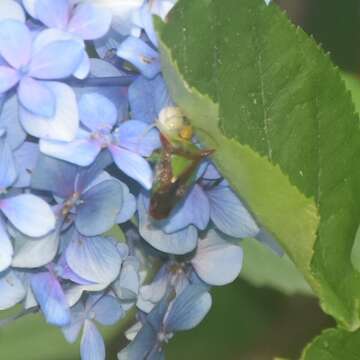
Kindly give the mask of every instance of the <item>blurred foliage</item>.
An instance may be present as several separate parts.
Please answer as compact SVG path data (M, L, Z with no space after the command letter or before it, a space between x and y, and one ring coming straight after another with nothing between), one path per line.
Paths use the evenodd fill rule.
M345 82L347 87L351 92L354 104L355 104L356 109L360 115L360 78L354 75L343 73L343 78Z
M278 354L286 357L293 356L298 356L303 346L323 328L331 326L331 321L321 313L314 298L305 297L288 297L276 291L264 288L256 288L243 281L239 280L229 286L213 289L213 307L207 318L193 331L180 333L171 341L167 349L167 358L173 360L193 359L224 360L242 359L247 360L267 360ZM13 360L79 360L79 340L74 344L68 344L64 339L60 330L47 324L39 315L29 315L0 330L0 359ZM108 359L112 360L116 358L116 352L126 344L122 332L124 322L114 327L106 327L100 328L108 341Z
M314 35L315 39L330 53L334 62L344 69L354 72L360 71L360 0L348 0L344 1L334 0L308 0L306 21L304 25L305 30Z
M360 0L348 0L344 1L334 0L274 0L288 12L293 21L301 26L321 44L326 51L330 52L333 61L342 68L348 71L360 73Z
M332 321L321 312L315 299L302 296L295 296L289 297L269 288L256 288L243 281L239 280L229 286L213 289L213 306L208 316L200 326L190 332L180 333L170 342L167 352L167 358L171 360L194 359L221 360L269 360L276 356L295 359L299 356L305 344L313 337L320 332L323 327L331 325Z
M64 360L79 359L80 350L80 336L75 344L71 344L67 343L61 331L57 328L48 324L44 321L43 317L38 314L30 314L8 325L4 328L0 328L0 360ZM108 343L123 329L127 319L113 327L103 327L99 326ZM2 318L14 313L14 311L1 314Z
M294 264L286 254L280 256L267 246L253 239L244 239L241 243L244 253L244 259L243 268L241 272L241 277L257 287L264 286L269 286L288 295L298 294L309 295L314 295L310 287L306 282L303 276L296 268Z
M360 357L360 350L359 346L360 340L360 331L350 333L341 329L330 329L325 331L310 344L306 349L300 360L338 360L342 359L347 360L358 360Z

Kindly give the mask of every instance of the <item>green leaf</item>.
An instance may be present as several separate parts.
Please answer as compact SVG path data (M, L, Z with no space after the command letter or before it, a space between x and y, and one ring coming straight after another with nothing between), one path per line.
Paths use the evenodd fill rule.
M196 128L201 142L216 149L214 161L236 191L244 199L259 222L276 238L319 297L324 310L349 329L359 328L360 277L351 265L350 256L360 217L360 141L359 118L338 71L319 47L302 30L295 27L276 5L265 6L263 0L180 0L165 25L157 20L164 75L173 97Z
M244 262L240 277L258 287L267 286L271 287L288 295L298 294L309 295L313 295L311 289L304 279L301 273L296 268L287 255L280 256L270 249L254 239L246 239L240 242L244 252Z
M360 114L360 78L359 78L354 75L343 73L342 76L345 82L347 87L351 92L354 104L358 113Z
M360 80L357 76L350 74L342 73L342 78L343 78L348 89L350 90L354 104L359 115L360 113ZM351 261L353 266L356 270L360 272L360 228L358 228L355 239L351 254Z
M310 344L304 351L300 360L358 360L360 357L360 331L358 331L351 333L341 329L330 329L325 331Z
M354 245L353 245L351 253L351 262L354 268L359 272L360 272L360 227L359 227L355 237Z

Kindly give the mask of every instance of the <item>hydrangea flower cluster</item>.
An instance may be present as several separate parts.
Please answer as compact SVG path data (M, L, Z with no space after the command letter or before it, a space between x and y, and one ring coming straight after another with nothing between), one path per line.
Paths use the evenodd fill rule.
M153 14L165 19L177 0L140 0L115 2L95 0L1 0L0 6L0 309L4 310L21 303L24 313L40 311L48 323L60 328L69 342L73 342L81 335L81 359L105 359L105 344L96 324L112 325L124 318L130 309L137 308L136 322L125 334L131 343L118 354L119 360L164 359L164 346L176 332L191 329L200 323L211 308L211 287L228 284L237 278L241 270L243 254L238 239L249 237L263 238L263 232L207 156L195 163L184 150L171 152L170 147L180 140L173 134L182 129L183 120L168 92L162 75L157 39L153 24ZM181 197L164 217L154 217L150 205L160 181L168 187L162 198L173 202L175 197ZM200 151L191 135L182 143L196 155ZM176 174L171 167L174 158L184 164ZM120 239L111 236L115 228L124 236ZM98 52L96 58L88 57L90 47Z

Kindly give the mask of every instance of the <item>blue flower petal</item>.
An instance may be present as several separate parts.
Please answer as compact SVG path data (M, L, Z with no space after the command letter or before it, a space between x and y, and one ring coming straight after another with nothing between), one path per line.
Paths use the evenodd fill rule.
M13 270L9 270L4 272L0 273L0 294L1 292L0 301L0 310L3 310L11 308L22 300L23 300L26 294L26 290L25 287L19 278Z
M144 29L146 34L152 43L157 47L158 47L158 41L156 33L154 28L153 19L149 3L148 2L144 2L143 6L137 11L134 17L134 21L135 25L139 26L139 27Z
M57 278L51 272L42 272L31 275L31 287L38 303L48 323L58 326L67 326L70 322L70 311L62 288Z
M159 133L156 129L152 129L145 123L141 121L134 120L130 120L123 123L119 127L114 133L118 140L121 147L146 157L150 156L153 152L155 150L161 147Z
M125 184L122 184L123 194L123 200L121 209L116 219L116 223L119 224L123 223L130 220L133 216L136 211L136 200L133 194L131 194L128 188Z
M140 8L143 3L143 0L132 0L130 1L119 1L113 2L101 1L97 1L97 6L107 8L113 13L113 19L112 26L115 31L123 35L128 35L131 33L134 26L133 21L133 15L136 10Z
M14 240L15 248L15 252L12 261L12 266L19 268L37 268L45 265L51 262L55 257L57 253L59 245L59 227L48 234L42 237L34 239L24 235L14 229L10 232Z
M208 161L203 161L198 168L196 174L196 179L194 180L198 181L204 174L209 164Z
M165 323L165 329L169 332L189 330L197 326L202 321L209 311L212 304L212 300L210 295L202 286L194 285L189 285L175 300L171 307L169 312L167 315Z
M206 169L201 175L205 181L208 180L216 180L221 179L222 176L221 175L215 166L210 162L203 162L203 163L206 167ZM224 184L223 182L222 185Z
M61 329L65 337L68 342L73 343L75 342L79 334L84 323L86 317L85 308L82 302L79 302L71 308L71 317L70 324L69 324Z
M40 237L45 235L55 228L55 217L49 205L43 200L31 194L23 194L7 198L0 200L0 208L1 210L12 224L19 230L26 235L33 237Z
M24 108L20 106L20 119L23 126L27 133L31 135L39 138L63 141L71 141L75 138L79 124L79 120L78 109L75 95L72 89L68 85L56 82L42 82L54 95L56 99L56 110L54 116L49 118L38 115L30 112Z
M1 134L1 128L0 130L0 191L6 189L14 183L17 177L17 172L15 163L14 156L5 138L5 134Z
M122 260L115 244L109 238L97 237L84 237L75 232L72 240L68 246L65 255L68 266L78 275L84 279L96 283L105 284L109 284L116 279L119 274Z
M82 60L77 68L74 72L73 75L78 79L82 80L86 78L89 75L91 63L90 64L90 59L87 53L84 50Z
M45 86L39 81L37 81L29 77L24 77L20 82L18 89L18 96L21 103L27 110L38 115L49 118L54 116L56 104L56 100L54 95L49 88Z
M100 94L93 93L89 93L82 96L79 102L79 106L80 118L81 123L90 130L94 132L100 130L105 130L110 133L118 118L117 110L115 106L109 99L104 96Z
M140 294L136 304L139 309L144 312L149 313L160 300L166 295L168 289L169 283L174 285L175 294L180 294L189 284L193 282L190 275L185 271L174 272L174 262L170 260L162 266L152 283L141 287Z
M127 244L123 242L118 242L117 245L117 249L123 261L125 259L129 256L129 248Z
M148 200L141 194L138 199L139 225L139 230L142 237L151 245L156 249L171 254L182 255L190 252L196 248L198 237L196 228L191 225L185 229L179 231L172 234L166 234L161 227L158 227L156 223L152 222L147 210L147 206Z
M137 303L137 307L141 310L148 313L154 308L154 305L158 303L162 299L166 292L171 275L169 268L169 263L165 263L160 269L151 283L147 285L141 286L140 292Z
M18 171L18 176L13 186L19 188L25 188L30 187L31 181L31 175L35 168L37 161L39 153L39 149L37 144L29 142L26 142L20 146L14 153L15 161Z
M168 233L172 233L179 230L183 229L191 224L195 225L199 230L204 230L207 226L209 222L210 218L210 208L209 201L206 195L200 186L196 184L190 191L187 195L184 201L178 206L170 217L167 221L164 227L164 231Z
M13 0L1 0L0 3L0 21L2 21L6 19L10 19L25 23L25 14L20 4Z
M139 291L140 284L139 269L139 262L136 257L132 257L130 256L123 262L120 275L119 277L113 285L113 289L119 298L124 301L136 301L137 296Z
M110 100L115 106L118 110L119 116L119 121L122 121L124 119L124 115L128 116L127 91L125 87L119 86L107 86L105 87L87 86L75 87L75 91L79 100L85 94L91 93L100 94L104 96ZM89 77L94 78L119 77L124 76L124 73L118 70L115 66L108 62L100 59L90 59L90 73Z
M8 144L12 150L17 148L24 142L26 138L26 134L20 123L19 118L19 107L18 100L16 94L11 94L13 95L4 98L4 103L1 110L1 104L0 107L0 129L5 129L6 131L5 137Z
M159 346L158 336L159 332L164 330L162 325L164 318L168 309L171 298L170 296L164 296L148 315L145 323L137 334L134 340L124 349L118 354L118 360L124 360L141 359L148 358L149 353L152 353L152 357L148 359L163 359L162 350Z
M160 73L161 69L159 53L146 44L145 42L138 38L132 37L128 37L125 41L121 43L120 47L118 48L117 55L133 64L146 77L150 79L154 78L158 74Z
M157 343L157 333L150 324L146 323L141 329L138 333L135 338L128 346L118 353L118 360L129 360L142 359L146 359L148 354Z
M82 195L81 199L82 203L77 208L77 213L75 223L79 232L87 236L92 236L104 233L110 229L115 224L116 218L122 206L122 187L117 180L108 180L100 183L91 188Z
M210 207L211 219L219 230L229 236L237 238L254 237L260 231L255 221L236 195L228 186L220 185L207 192L210 202Z
M264 229L262 228L256 236L256 239L268 247L279 256L283 256L285 252L284 251L283 249L274 237L268 232Z
M33 55L29 68L29 76L39 79L60 79L65 78L73 74L77 69L83 59L83 46L78 41L72 40L64 40L62 41L58 41L48 44Z
M6 224L5 226L4 222L0 216L0 272L4 271L6 269L10 266L13 254L13 247L10 239L6 229Z
M32 50L34 55L35 54L42 52L46 47L55 43L66 41L76 42L84 49L83 53L85 53L85 46L82 40L63 30L54 28L50 28L46 29L41 29L41 31L36 33L34 38Z
M106 34L110 28L112 17L111 12L106 10L102 8L96 7L91 4L85 3L80 3L75 9L72 17L68 25L68 31L76 35L85 40L94 40L100 38Z
M73 306L74 305L80 300L82 295L91 292L98 292L103 290L107 288L109 286L106 284L88 284L86 285L75 285L71 286L66 289L66 298L69 305L69 306Z
M95 283L81 277L72 270L69 266L67 262L64 254L62 254L62 255L58 260L56 264L56 271L59 277L63 279L69 280L78 285L92 285Z
M166 21L166 18L168 14L175 5L177 1L178 0L155 0L152 2L151 11L152 13L162 18L163 21Z
M219 233L210 229L206 236L202 239L199 242L195 257L191 261L192 265L199 276L203 281L210 285L219 286L233 282L239 275L242 265L243 253L241 248L223 239Z
M94 185L99 183L106 179L107 180L112 177L106 177L101 181L99 181L104 169L108 166L112 164L112 159L110 153L107 151L101 151L97 158L95 162L89 166L85 167L78 168L78 175L76 181L76 191L80 193L87 189L90 185Z
M35 5L37 0L22 0L22 3L24 7L27 12L31 17L36 18L36 14Z
M5 20L0 22L0 55L13 67L18 69L22 66L27 65L30 59L31 51L31 47L32 43L30 30L26 26L24 23L14 20Z
M14 87L18 82L20 78L20 77L17 71L7 66L0 66L0 94L4 93Z
M63 160L67 161L80 166L87 166L93 163L95 159L101 150L101 145L95 141L91 140L91 134L86 131L79 128L76 137L73 141L69 142L58 141L52 140L40 140L39 144L41 152L47 155Z
M121 170L127 175L135 180L139 183L146 189L151 189L153 178L153 172L148 162L139 155L125 149L112 145L109 149L113 157L115 163L118 167Z
M70 14L70 5L68 0L36 0L34 6L35 14L38 19L44 24L48 27L51 28L65 29L68 23L69 18Z
M34 189L53 192L52 193L65 199L69 197L75 192L75 181L77 174L77 167L70 163L39 154L38 160L31 179L31 185Z
M102 336L94 324L90 320L86 320L84 324L83 334L82 336L80 348L81 352L81 360L105 360L105 345Z
M90 295L86 303L86 306L93 315L95 320L102 325L106 326L110 326L115 324L123 317L124 313L120 303L114 296L108 295L104 296L101 294L97 294L95 295Z
M162 109L167 107L174 106L174 104L170 96L163 78L161 74L158 74L154 79L148 80L144 76L140 76L129 86L129 100L132 114L132 118L151 124L154 123Z

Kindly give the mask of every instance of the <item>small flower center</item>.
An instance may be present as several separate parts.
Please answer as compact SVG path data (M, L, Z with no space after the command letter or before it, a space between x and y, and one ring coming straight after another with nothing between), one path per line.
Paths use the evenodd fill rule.
M116 143L116 139L109 128L110 127L104 126L91 134L91 139L99 144L100 144L103 149L108 147Z
M18 72L21 78L27 76L29 72L30 69L29 64L25 64L27 65L22 65L18 70Z
M169 271L174 275L182 275L184 273L185 265L185 264L177 262L173 262L170 266L170 267Z
M64 202L62 212L63 216L65 216L69 214L72 209L76 206L81 204L82 202L82 200L80 198L80 193L78 192L74 192L71 197Z

